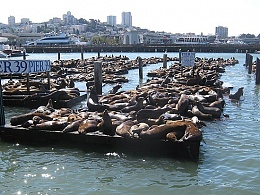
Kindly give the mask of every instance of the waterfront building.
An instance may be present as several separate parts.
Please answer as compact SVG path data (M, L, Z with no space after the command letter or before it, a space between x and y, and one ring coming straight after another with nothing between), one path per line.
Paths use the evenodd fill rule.
M13 16L9 16L8 19L8 25L12 26L15 25L15 17Z
M127 30L124 34L123 44L138 44L140 43L139 39L139 35L138 31L134 30Z
M215 31L215 35L216 35L218 39L223 39L228 38L228 28L227 27L219 26L217 27L216 27Z
M112 26L116 26L117 22L116 24L116 16L115 16L109 15L111 16L107 16L107 24L108 24Z
M121 24L125 27L132 27L132 19L131 12L122 12L122 23Z
M29 18L21 18L21 24L29 24L30 22Z

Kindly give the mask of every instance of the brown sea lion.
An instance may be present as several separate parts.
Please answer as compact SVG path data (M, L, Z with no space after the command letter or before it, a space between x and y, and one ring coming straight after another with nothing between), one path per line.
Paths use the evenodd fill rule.
M201 120L212 120L213 118L211 114L206 114L201 112L196 105L192 107L192 114L197 117Z
M69 132L78 131L78 129L80 125L83 120L82 118L81 120L77 120L73 121L65 127L62 131L62 132L66 133L64 132Z
M128 121L125 121L118 126L116 128L116 134L117 134L123 137L130 138L128 137L133 137L133 133L130 130L133 125L135 125L135 122L131 120L126 120Z
M98 130L98 122L95 120L86 119L84 120L80 123L80 124L78 128L78 132L84 134L91 132L99 131Z
M240 97L243 96L243 91L244 87L241 87L237 90L238 91L233 94L230 94L229 97L229 99L236 100L240 100Z
M221 114L222 113L220 109L216 107L203 106L200 102L196 102L196 104L198 108L202 113L206 114L210 114L214 117L216 118L220 118Z
M150 127L147 131L142 131L140 134L140 138L147 139L165 139L167 134L170 132L177 131L182 131L184 132L186 128L186 124L185 121L169 121L165 124L159 125L158 126L154 126Z
M144 99L143 97L139 97L137 100L136 104L132 105L133 106L128 106L122 109L121 111L125 113L128 113L132 111L138 111L142 109L144 105L143 104Z
M37 130L44 130L57 131L61 131L69 124L65 121L47 121L40 123L29 127L29 128Z
M105 109L102 115L102 121L98 124L98 128L106 135L110 135L111 136L115 135L115 131L112 127L112 121L110 116L107 110L108 109Z
M190 103L188 96L184 94L181 94L181 96L176 106L177 111L178 109L179 114L184 115L186 112L187 114L188 108L188 107Z
M141 121L145 119L150 119L148 118L154 119L158 119L160 116L161 115L166 112L172 110L172 108L166 105L162 108L150 109L142 109L137 112L137 120L138 122Z
M11 125L20 125L24 123L29 120L33 120L31 119L35 116L38 116L45 120L51 121L52 119L53 121L53 118L45 114L41 113L34 112L30 112L30 113L23 114L16 116L11 117L10 121Z

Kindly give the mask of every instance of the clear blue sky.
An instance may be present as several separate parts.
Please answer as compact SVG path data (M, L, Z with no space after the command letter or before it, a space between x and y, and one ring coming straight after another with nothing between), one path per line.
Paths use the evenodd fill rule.
M140 0L46 0L42 1L34 0L12 0L11 2L1 3L0 22L6 24L10 15L15 16L16 22L20 22L20 18L28 18L34 23L47 21L54 17L62 18L62 15L70 11L76 18L93 19L98 19L102 22L106 22L107 16L112 15L117 16L117 23L121 23L121 14L123 11L132 13L132 20L133 26L137 26L143 28L156 31L162 31L174 33L185 33L192 32L198 34L215 34L215 26L227 26L229 30L229 36L237 36L243 33L248 33L257 35L260 34L260 27L259 23L260 15L260 0L249 0L245 1L233 0L217 0L213 1L209 0L166 0L162 1Z

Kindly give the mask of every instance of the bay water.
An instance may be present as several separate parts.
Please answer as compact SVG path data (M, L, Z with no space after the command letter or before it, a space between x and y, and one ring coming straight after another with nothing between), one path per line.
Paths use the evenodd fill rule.
M32 145L28 144L0 142L0 195L51 194L69 194L82 195L89 194L93 195L98 194L169 194L242 194L260 194L260 141L260 86L255 86L255 74L248 74L244 66L246 53L197 53L196 57L215 58L221 57L225 59L233 57L239 60L239 64L227 67L220 80L230 83L234 87L230 93L234 93L239 87L244 87L244 96L240 102L232 102L225 96L226 103L224 113L229 115L229 118L210 122L206 122L207 126L203 128L203 141L200 148L200 156L198 162L177 159L142 156L138 156L107 149L96 151L86 150L58 145ZM162 63L144 67L144 80L140 81L138 77L138 70L131 70L126 76L130 81L123 84L122 90L134 89L140 82L145 82L147 72L161 67ZM101 53L101 56L108 55L124 55L132 59L139 56L143 58L156 57L163 57L163 53ZM39 53L29 54L26 59L41 60L49 60L53 61L57 59L57 53ZM9 123L10 117L31 111L26 108L5 107L6 123ZM80 59L80 53L61 53L61 59ZM98 56L94 53L84 53L85 58ZM170 57L178 57L178 53L166 53ZM111 89L111 85L105 85L103 91ZM85 101L76 106L81 107L86 105ZM84 87L84 83L77 83L78 87ZM252 54L255 60L260 54ZM168 66L173 63L169 61Z

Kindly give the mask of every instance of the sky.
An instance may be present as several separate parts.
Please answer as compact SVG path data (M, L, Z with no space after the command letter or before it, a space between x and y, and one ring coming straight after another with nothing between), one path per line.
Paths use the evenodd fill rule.
M244 1L238 0L165 0L162 1L158 0L46 0L42 1L36 0L13 0L10 2L1 4L0 19L0 23L8 24L8 16L14 16L17 24L23 18L28 18L34 23L46 22L54 17L62 18L62 15L70 11L73 16L77 18L83 18L87 20L92 19L100 20L102 22L106 22L109 15L116 16L117 24L121 24L121 12L131 12L132 18L132 25L138 27L145 28L154 31L162 31L170 33L192 33L208 35L209 34L215 34L215 27L220 26L228 27L228 36L238 36L244 33L255 34L257 37L260 33L260 0L248 0Z

